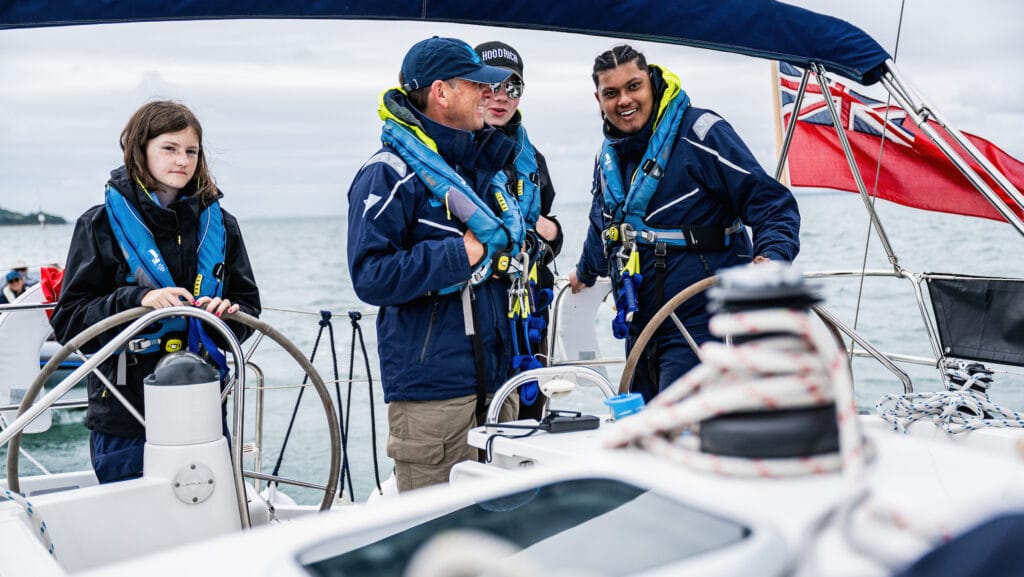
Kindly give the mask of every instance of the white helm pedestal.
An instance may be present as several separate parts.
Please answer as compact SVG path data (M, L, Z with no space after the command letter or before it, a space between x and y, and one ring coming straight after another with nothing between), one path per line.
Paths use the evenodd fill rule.
M179 446L214 442L223 437L220 398L220 383L218 371L192 353L172 353L160 361L153 373L144 379L144 387L146 414L146 438L148 444L163 446Z
M146 443L144 457L144 476L149 479L158 478L169 479L175 498L187 505L210 504L224 509L235 524L239 523L229 450L223 431L220 395L220 381L218 372L193 353L182 352L169 354L159 362L153 373L144 380L146 416Z

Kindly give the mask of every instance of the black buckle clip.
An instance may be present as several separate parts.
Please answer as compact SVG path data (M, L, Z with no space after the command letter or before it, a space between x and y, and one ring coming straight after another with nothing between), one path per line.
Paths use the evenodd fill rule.
M646 174L656 179L660 179L663 173L662 169L654 159L649 158L645 160L642 166L642 171Z
M655 244L654 256L655 254L655 270L665 270L666 268L665 256L667 255L667 244L664 242L659 242Z

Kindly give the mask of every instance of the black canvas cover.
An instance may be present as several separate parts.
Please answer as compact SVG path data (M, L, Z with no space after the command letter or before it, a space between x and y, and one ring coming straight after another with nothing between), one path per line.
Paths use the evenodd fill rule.
M941 276L926 278L944 355L952 357L1018 366L1024 366L1024 280L981 277L960 277Z

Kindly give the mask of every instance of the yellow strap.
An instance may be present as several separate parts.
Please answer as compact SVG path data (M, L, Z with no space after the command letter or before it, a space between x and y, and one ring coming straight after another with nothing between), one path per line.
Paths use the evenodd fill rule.
M631 252L626 264L625 269L630 275L634 275L640 273L639 256L639 250L635 250Z
M150 192L140 179L136 176L135 181L140 187L148 196L153 202L159 206L160 204L158 200L154 194ZM181 244L179 237L179 245Z

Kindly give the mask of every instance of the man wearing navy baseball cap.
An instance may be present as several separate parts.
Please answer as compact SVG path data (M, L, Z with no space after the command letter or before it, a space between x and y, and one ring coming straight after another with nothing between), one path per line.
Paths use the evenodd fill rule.
M510 71L486 65L469 45L460 40L435 36L417 43L410 48L403 60L399 78L403 89L414 108L428 119L447 127L470 131L480 130L483 126L483 91L491 85L500 83L510 75Z
M433 37L414 44L403 59L398 86L382 92L378 113L383 121L382 148L361 167L349 190L348 262L355 293L364 302L381 307L377 318L379 362L389 424L388 455L395 460L395 475L399 492L447 481L451 467L460 461L477 459L478 451L467 444L467 432L481 420L489 399L509 374L512 343L507 315L510 279L495 273L510 253L518 253L526 235L523 218L503 171L515 146L514 140L484 124L484 93L510 76L510 70L486 65L469 45L458 39ZM514 420L519 404L513 396L502 409L502 420Z
M429 86L435 81L457 78L487 85L499 83L509 77L510 71L484 64L478 54L466 43L458 39L442 38L436 36L419 42L411 47L403 60L401 72L404 79L403 87L407 92Z

